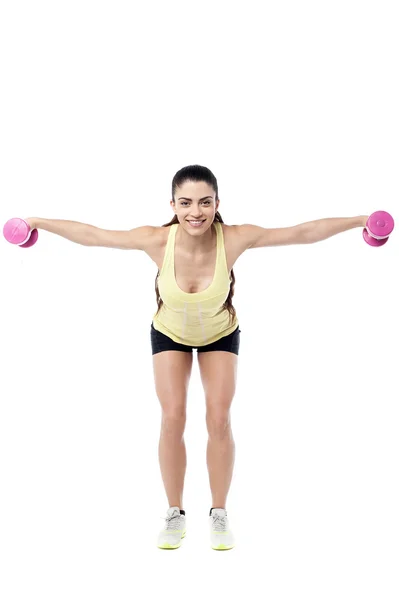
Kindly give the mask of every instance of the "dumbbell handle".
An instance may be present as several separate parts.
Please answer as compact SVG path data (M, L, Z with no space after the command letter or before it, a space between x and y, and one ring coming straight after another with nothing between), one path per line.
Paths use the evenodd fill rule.
M368 234L375 239L379 240L388 238L390 234L382 236L378 236L370 231L370 230L366 224L366 229Z

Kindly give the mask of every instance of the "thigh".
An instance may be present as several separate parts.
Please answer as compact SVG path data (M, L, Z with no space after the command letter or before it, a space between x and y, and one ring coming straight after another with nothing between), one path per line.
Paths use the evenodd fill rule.
M232 402L236 388L238 360L238 355L232 352L220 351L212 351L210 352L198 353L198 361L201 379L203 387L205 393L207 412L224 412L228 411Z
M192 369L193 357L192 353L171 350L159 352L153 355L153 368L156 392L160 402L163 412L171 417L178 417L185 416L187 401L187 395L190 377Z

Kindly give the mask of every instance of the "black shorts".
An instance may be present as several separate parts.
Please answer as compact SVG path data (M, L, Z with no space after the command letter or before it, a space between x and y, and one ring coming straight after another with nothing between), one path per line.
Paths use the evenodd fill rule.
M238 356L239 352L240 336L241 331L238 326L231 334L221 338L215 342L201 346L194 346L177 343L167 336L155 329L151 322L151 339L152 353L153 355L162 351L175 350L191 353L194 348L199 352L220 351L225 351L234 353Z

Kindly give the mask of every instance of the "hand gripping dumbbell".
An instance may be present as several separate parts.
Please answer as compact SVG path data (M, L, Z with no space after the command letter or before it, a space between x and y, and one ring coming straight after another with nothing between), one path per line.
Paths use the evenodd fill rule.
M363 238L370 246L383 246L388 240L389 236L393 230L394 226L394 219L390 214L384 211L377 211L370 215L366 223L366 226L363 230Z
M38 238L38 229L32 229L25 220L18 218L13 218L6 222L3 228L3 234L6 240L23 248L28 248L34 245Z

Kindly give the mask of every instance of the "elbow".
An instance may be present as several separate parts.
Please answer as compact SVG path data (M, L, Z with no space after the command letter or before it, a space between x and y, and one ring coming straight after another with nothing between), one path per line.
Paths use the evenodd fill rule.
M316 228L313 222L303 223L305 224L300 225L299 243L304 244L311 244L319 241L317 234Z

